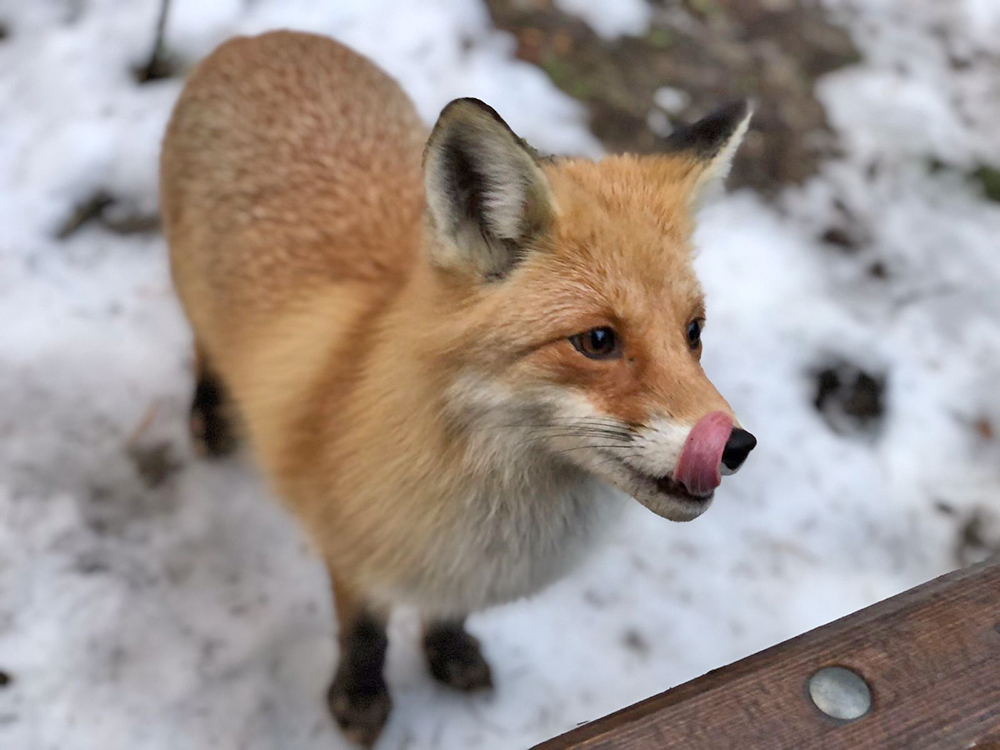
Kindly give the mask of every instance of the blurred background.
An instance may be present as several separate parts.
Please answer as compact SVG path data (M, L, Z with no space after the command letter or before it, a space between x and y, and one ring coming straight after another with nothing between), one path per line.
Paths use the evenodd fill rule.
M322 701L336 659L332 610L324 570L297 527L239 459L210 465L192 456L185 429L191 384L189 334L171 290L156 208L158 142L187 69L226 37L285 27L326 33L370 56L401 82L429 123L454 96L478 96L495 107L523 137L543 151L593 156L615 151L655 152L672 127L740 94L755 97L757 114L724 196L704 210L697 239L709 310L704 365L761 444L744 470L720 490L712 511L691 525L672 525L633 504L625 523L582 570L538 597L471 618L493 665L496 693L469 699L436 687L423 669L415 614L401 611L392 621L388 676L396 707L379 748L521 748L1000 550L1000 68L1000 4L989 0L422 0L173 0L157 45L160 0L0 0L0 747L11 750L218 748L315 750L345 747Z

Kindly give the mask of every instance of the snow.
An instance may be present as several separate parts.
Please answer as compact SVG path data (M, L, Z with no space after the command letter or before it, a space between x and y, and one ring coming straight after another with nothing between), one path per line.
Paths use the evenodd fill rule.
M1000 473L997 444L980 436L977 421L1000 422L993 386L1000 378L1000 208L984 201L961 174L981 163L1000 163L995 42L1000 12L990 0L831 2L861 44L867 62L821 80L820 93L845 147L843 156L775 206L741 191L704 210L698 264L708 293L705 367L761 444L738 476L726 480L711 511L693 525L673 525L634 506L610 543L570 578L535 598L472 617L499 686L494 696L458 697L434 685L422 667L415 614L402 611L393 623L387 673L396 706L380 748L522 748L954 568L958 526L982 505L995 513ZM157 141L180 85L176 78L137 87L128 70L148 53L157 2L2 1L0 16L12 32L0 45L0 533L0 669L14 679L0 691L0 749L227 748L306 750L345 747L321 700L335 663L334 626L325 573L299 530L243 460L209 463L192 458L184 432L190 386L189 335L170 288L163 242L158 234L118 235L91 223L63 242L54 236L75 205L102 187L142 212L155 208ZM428 121L454 95L477 95L495 106L523 136L545 150L597 154L580 106L561 95L538 70L513 59L513 40L492 30L482 5L454 0L363 2L175 0L167 32L171 47L192 63L228 35L285 26L332 34L373 57L404 83ZM886 418L877 434L838 434L813 409L813 370L842 359L888 374ZM640 33L644 3L562 2L607 34ZM863 225L868 241L852 255L829 249L815 239L836 215L836 199ZM136 470L136 458L164 452L181 466L157 484ZM865 269L883 262L888 278L875 280ZM952 166L932 175L931 158Z
M577 16L583 20L600 36L606 39L613 39L624 35L641 36L648 30L653 11L652 5L646 0L615 0L611 2L600 2L600 0L555 0L554 4L562 11Z

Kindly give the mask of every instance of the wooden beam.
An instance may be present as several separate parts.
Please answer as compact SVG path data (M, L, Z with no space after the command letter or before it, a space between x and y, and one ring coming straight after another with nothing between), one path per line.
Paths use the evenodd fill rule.
M535 750L718 750L731 748L735 750L870 750L892 748L902 750L1000 750L1000 558L952 573L877 604L538 745ZM852 721L836 720L823 713L810 698L808 680L819 669L831 666L843 666L862 676L872 692L872 706L866 715Z

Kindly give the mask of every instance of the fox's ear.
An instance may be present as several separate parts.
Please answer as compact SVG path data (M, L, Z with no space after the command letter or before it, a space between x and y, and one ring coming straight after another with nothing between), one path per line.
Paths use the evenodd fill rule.
M734 155L747 131L752 113L748 100L740 100L721 107L695 123L677 129L666 138L664 147L667 152L690 160L690 167L686 174L692 181L691 193L693 201L697 203L708 190L722 182L729 172Z
M503 278L525 254L529 243L550 225L554 210L549 184L532 151L489 106L476 99L457 99L444 108L429 138L424 156L424 178L428 209L436 242L431 243L432 260L441 267L472 272L486 279Z

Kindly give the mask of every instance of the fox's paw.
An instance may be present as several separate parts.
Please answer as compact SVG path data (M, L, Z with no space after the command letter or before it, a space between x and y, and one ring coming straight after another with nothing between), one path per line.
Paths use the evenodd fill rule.
M328 692L328 701L331 712L347 739L368 749L374 745L387 721L391 709L392 701L385 682L380 679L375 684L362 687L350 684L350 681L338 674Z
M424 648L432 676L439 681L455 689L467 692L492 688L492 679L489 665L481 653L479 641L465 631L461 624L432 625L424 636Z
M199 380L196 386L190 413L190 428L194 449L200 455L210 457L221 457L233 451L237 443L236 435L230 417L227 413L227 406L222 385L216 378L210 375L204 375Z

